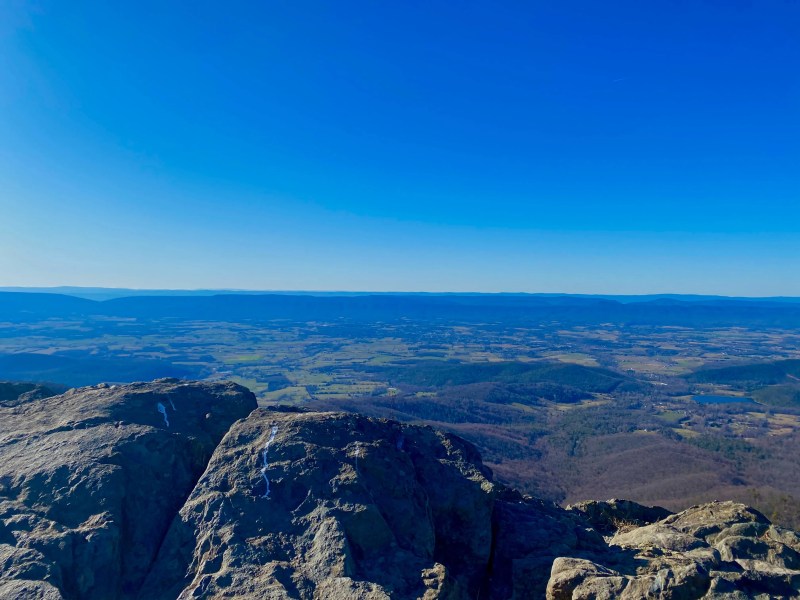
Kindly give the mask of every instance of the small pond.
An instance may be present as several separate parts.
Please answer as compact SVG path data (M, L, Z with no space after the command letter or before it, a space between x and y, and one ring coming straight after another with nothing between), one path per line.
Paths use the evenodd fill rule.
M718 395L696 395L691 398L701 404L717 404L740 403L755 403L754 399L749 397L724 396Z

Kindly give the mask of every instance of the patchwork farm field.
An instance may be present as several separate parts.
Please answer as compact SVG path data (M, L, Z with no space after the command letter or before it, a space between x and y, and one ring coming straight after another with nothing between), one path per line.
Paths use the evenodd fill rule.
M591 325L563 311L561 319L449 317L442 316L377 318L191 318L187 316L27 316L0 322L0 380L45 382L57 390L67 387L168 377L234 381L253 390L261 405L290 404L308 408L352 411L446 428L474 442L501 481L561 503L606 496L660 503L672 509L720 496L753 503L779 522L800 526L800 472L795 458L800 451L800 335L794 326L689 326L656 323L634 324L598 319ZM696 398L723 397L724 403L702 404Z

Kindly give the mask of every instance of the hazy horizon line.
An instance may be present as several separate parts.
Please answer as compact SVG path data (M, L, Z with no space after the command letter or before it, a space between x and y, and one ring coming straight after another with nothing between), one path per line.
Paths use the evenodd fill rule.
M800 296L782 295L732 295L713 293L685 292L641 292L633 293L611 292L574 292L487 291L465 290L452 291L438 290L391 290L303 289L223 288L204 287L194 288L123 287L58 285L48 286L0 286L0 291L34 293L52 291L117 292L132 292L136 293L157 292L164 294L196 294L213 293L303 295L323 294L328 295L480 295L547 296L627 297L667 297L671 296L709 298L751 299L755 300L778 299L795 299L800 300Z

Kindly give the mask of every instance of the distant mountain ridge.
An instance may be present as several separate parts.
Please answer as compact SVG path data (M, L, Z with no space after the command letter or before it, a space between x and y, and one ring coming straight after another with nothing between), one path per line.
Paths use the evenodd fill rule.
M87 317L95 316L146 319L175 318L189 320L291 320L304 321L348 319L359 321L434 320L443 319L470 322L551 322L593 324L610 322L630 325L704 327L729 326L800 327L800 302L760 299L704 299L682 300L665 297L627 303L603 297L564 295L465 295L399 294L353 295L228 294L185 296L128 296L99 301L62 294L19 292L0 292L0 321L23 322L44 318Z
M325 290L261 290L221 289L146 289L99 287L63 286L44 287L0 286L0 292L36 293L43 294L59 294L100 301L117 298L136 296L192 296L239 295L275 295L333 297L378 296L422 296L445 297L459 296L474 297L493 297L577 298L610 300L623 303L646 302L657 300L674 300L690 302L710 302L727 300L753 302L800 303L800 297L782 296L753 297L673 293L653 294L593 294L546 292L533 293L525 292L401 292L371 291Z

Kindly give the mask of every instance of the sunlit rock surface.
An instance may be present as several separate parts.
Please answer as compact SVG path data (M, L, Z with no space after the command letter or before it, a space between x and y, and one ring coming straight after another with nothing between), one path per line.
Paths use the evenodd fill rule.
M567 509L517 493L495 482L473 446L459 437L427 428L345 413L307 412L291 408L257 409L254 395L240 386L162 380L151 383L86 388L47 398L37 392L0 406L0 598L83 599L267 598L272 599L479 599L484 600L624 598L797 598L800 581L800 541L795 533L774 527L763 515L741 504L724 502L702 505L676 514L622 500L582 502Z
M157 552L167 528L202 473L214 449L233 422L248 415L257 405L252 393L235 384L201 384L162 380L151 383L85 388L50 397L26 399L15 406L0 407L0 596L11 598L113 598L136 594ZM170 428L156 406L160 402L169 408Z
M235 425L220 445L201 480L175 520L140 597L159 597L382 598L511 598L516 577L519 589L539 587L542 595L554 550L577 549L586 543L602 545L602 539L558 508L519 496L494 483L475 449L462 439L430 429L341 413L301 413L260 410ZM269 446L269 497L264 497L266 483L261 472L263 450L274 431L278 432Z
M620 529L609 539L609 547L605 554L594 561L563 557L554 562L546 596L552 600L586 600L600 598L657 598L760 599L797 598L800 593L800 541L796 533L773 526L762 514L744 505L731 502L715 502L694 507L651 524L633 528L619 520Z

